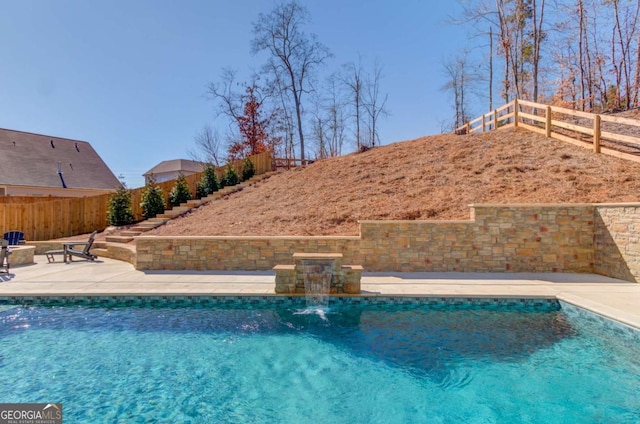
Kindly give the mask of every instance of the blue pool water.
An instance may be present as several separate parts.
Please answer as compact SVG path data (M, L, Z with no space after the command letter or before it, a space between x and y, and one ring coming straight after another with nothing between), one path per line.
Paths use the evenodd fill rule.
M0 306L0 402L62 402L65 422L286 423L640 423L640 344L595 324L568 316L553 301L534 307L508 307L459 304L451 306L409 305L333 304L321 314L307 308L302 301L281 305L266 302L187 307L167 306Z

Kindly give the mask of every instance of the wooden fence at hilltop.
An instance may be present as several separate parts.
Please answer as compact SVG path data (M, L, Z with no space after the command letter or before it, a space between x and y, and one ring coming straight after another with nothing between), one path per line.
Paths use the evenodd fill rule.
M19 230L25 233L26 240L47 240L89 233L95 230L104 230L107 225L108 204L111 194L103 194L96 196L73 198L15 196L0 196L0 235L7 231L14 230ZM250 157L257 175L271 171L273 166L270 152L264 152ZM132 210L136 220L142 220L141 198L144 187L130 190L132 197ZM194 196L197 182L201 179L203 173L197 173L185 177L193 197ZM156 184L162 189L167 207L169 194L175 183L175 179ZM242 161L235 161L230 164L240 172ZM219 179L224 175L225 167L220 167L216 169Z
M640 162L640 120L601 114L596 114L521 100L515 100L477 118L456 129L456 134L464 134L479 133L501 128L516 127L523 128L559 140L583 147L591 148L596 153L602 153L633 161Z

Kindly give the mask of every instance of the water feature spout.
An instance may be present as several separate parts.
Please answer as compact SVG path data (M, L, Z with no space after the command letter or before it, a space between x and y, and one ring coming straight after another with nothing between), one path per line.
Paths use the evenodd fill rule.
M302 262L302 270L304 277L304 281L305 295L308 307L317 307L326 308L328 305L328 299L330 292L330 288L333 275L333 260L309 259L304 259Z

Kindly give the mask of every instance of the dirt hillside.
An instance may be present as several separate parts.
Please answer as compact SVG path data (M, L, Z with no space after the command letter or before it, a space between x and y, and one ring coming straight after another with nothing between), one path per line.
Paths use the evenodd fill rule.
M152 235L358 235L358 220L385 219L469 219L469 203L623 202L640 200L640 164L604 155L596 155L592 151L523 130L507 129L483 134L459 136L451 135L437 135L380 147L361 153L320 161L306 167L280 173L259 184L202 207L147 234Z

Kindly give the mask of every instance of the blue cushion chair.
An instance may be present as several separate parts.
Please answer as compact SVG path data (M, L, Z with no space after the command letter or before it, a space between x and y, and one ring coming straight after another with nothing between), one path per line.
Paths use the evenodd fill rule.
M24 244L25 242L24 237L24 233L20 231L16 230L10 230L12 231L5 232L3 236L3 239L7 241L9 245L14 245Z

